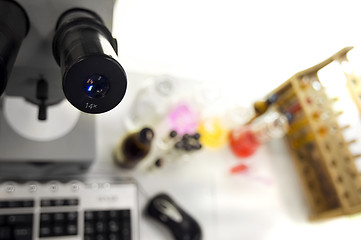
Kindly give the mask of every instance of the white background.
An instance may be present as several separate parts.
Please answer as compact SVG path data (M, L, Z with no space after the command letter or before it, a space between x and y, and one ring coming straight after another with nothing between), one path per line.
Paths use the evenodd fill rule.
M113 134L122 131L114 122L121 122L125 107L142 78L133 77L133 73L156 75L161 74L169 74L182 78L210 82L216 82L238 97L241 105L246 105L263 96L297 72L321 62L342 48L348 46L357 46L361 41L361 20L360 15L361 5L356 1L275 1L185 0L181 1L163 0L118 0L113 31L118 41L120 62L129 74L129 92L122 105L110 113L99 116L99 135L100 157L107 159L110 150L118 137ZM282 142L278 141L262 148L246 162L253 168L249 176L229 176L228 171L229 167L240 161L234 158L227 148L216 151L204 151L196 155L193 160L187 163L176 163L162 171L151 173L140 172L133 173L149 196L161 191L167 192L198 220L202 226L205 240L303 239L359 239L360 220L357 216L336 219L320 223L307 223L307 209L287 149ZM141 239L148 240L172 239L165 229L145 217L141 223Z
M321 61L344 47L357 44L361 41L360 24L360 7L357 1L282 1L278 0L274 1L259 0L254 1L186 0L181 1L151 0L118 0L114 26L114 32L118 39L121 62L128 71L151 73L170 73L180 76L209 81L222 81L226 84L237 86L241 93L252 91L253 94L263 96L265 90L259 89L261 83L268 90L273 88L297 72Z

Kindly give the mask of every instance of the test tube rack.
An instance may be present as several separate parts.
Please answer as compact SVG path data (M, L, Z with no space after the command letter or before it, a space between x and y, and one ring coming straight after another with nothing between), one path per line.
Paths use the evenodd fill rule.
M325 87L321 83L317 72L332 62L348 62L347 54L353 47L346 47L324 61L308 69L297 73L269 94L267 97L278 96L273 104L281 112L293 112L293 117L290 123L290 129L285 138L287 144L290 148L293 161L298 173L310 210L309 219L314 220L326 219L338 216L355 214L361 211L361 178L355 162L361 155L356 155L350 151L349 146L355 141L347 141L344 136L344 131L350 126L340 126L337 120L342 112L334 112L333 105L337 99L332 99L325 93ZM347 80L347 87L360 113L361 113L361 80L352 72L344 72Z

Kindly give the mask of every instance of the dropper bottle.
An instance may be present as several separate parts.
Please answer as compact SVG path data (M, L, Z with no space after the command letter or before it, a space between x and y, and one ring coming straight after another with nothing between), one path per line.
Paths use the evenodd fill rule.
M139 131L132 133L128 135L115 147L113 155L114 155L114 161L121 167L130 169L133 168L142 160L147 156L151 149L152 140L154 139L154 133L151 128L145 127Z

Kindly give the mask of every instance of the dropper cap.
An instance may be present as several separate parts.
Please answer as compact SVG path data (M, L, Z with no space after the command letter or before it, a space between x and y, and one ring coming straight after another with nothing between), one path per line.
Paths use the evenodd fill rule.
M154 137L154 132L151 128L145 127L147 128L144 128L140 131L138 137L139 135L139 139L141 143L145 144L149 144L152 140Z

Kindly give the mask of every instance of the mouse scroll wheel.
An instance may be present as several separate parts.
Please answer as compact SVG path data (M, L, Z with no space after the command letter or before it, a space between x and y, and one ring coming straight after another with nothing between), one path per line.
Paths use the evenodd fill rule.
M183 218L181 214L174 205L169 202L169 201L161 199L157 199L154 204L155 204L155 206L158 210L160 212L169 218L176 222L180 222L179 223L183 221Z

